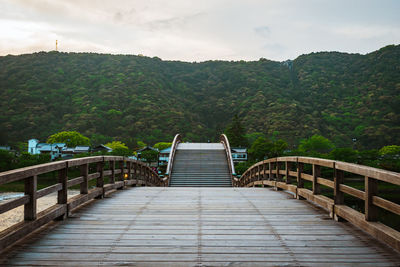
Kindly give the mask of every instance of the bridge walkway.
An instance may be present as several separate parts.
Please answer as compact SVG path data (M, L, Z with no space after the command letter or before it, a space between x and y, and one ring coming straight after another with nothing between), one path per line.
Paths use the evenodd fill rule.
M118 265L153 266L329 266L400 266L399 254L348 223L336 222L329 218L325 212L308 202L294 199L287 193L265 188L199 188L157 187L137 187L121 191L101 200L96 200L79 209L72 217L64 221L54 223L38 233L33 234L18 245L6 255L2 264L29 266L35 265L106 266Z

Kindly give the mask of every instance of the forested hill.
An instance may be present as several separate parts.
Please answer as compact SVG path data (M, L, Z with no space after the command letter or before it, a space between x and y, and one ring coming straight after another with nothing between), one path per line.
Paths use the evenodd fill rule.
M62 130L76 130L89 137L93 143L104 143L112 139L120 140L132 146L138 139L150 143L157 141L170 141L175 133L181 133L190 141L215 140L235 114L239 115L248 133L261 132L284 139L293 145L300 139L317 133L329 138L338 146L350 146L353 138L357 138L359 146L366 148L379 148L385 145L398 144L400 137L400 46L391 45L366 55L331 52L312 53L284 63L263 59L251 62L210 61L199 63L168 61L141 56L54 52L0 57L0 144L9 144L34 138L44 140L50 135Z

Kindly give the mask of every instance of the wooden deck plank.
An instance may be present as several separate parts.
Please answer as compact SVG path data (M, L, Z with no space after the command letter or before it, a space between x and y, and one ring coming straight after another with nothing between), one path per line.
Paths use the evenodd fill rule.
M400 266L399 254L348 223L341 223L331 220L327 213L305 201L296 200L284 192L278 192L263 188L161 188L139 187L122 191L107 198L92 203L80 209L70 218L44 230L15 247L13 251L6 255L1 263L6 265L25 266L39 265L50 266L138 265L143 266L274 266L278 265L311 266L353 266L359 264L365 266Z

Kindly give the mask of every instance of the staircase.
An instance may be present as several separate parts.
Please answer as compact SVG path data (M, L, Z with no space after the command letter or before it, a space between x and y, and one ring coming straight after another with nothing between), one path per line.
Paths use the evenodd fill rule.
M170 187L231 187L232 185L226 156L224 148L221 143L181 143L177 146L174 162L170 179Z

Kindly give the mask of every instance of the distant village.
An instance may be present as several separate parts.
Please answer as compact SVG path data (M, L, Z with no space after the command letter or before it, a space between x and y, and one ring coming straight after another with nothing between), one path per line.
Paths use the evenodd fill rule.
M94 147L86 146L67 147L66 143L40 143L40 141L36 139L29 139L28 142L28 153L33 155L42 154L50 154L51 160L60 159L70 159L74 157L74 155L86 153L96 153L98 152L111 153L112 149L102 144ZM156 147L147 146L136 151L136 156L128 156L132 159L141 160L141 153L148 150L152 150L158 152L158 162L154 163L158 166L168 165L168 163L171 147L159 151ZM247 148L231 148L232 157L234 162L240 162L247 161L248 157L247 152ZM5 150L10 150L10 147L4 147Z

